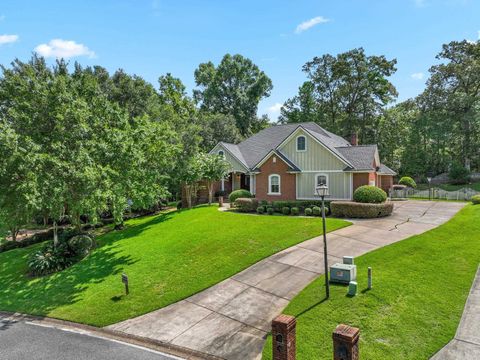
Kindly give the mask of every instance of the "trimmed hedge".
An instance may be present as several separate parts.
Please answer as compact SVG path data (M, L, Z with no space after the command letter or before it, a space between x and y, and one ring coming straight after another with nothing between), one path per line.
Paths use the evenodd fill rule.
M302 211L307 208L312 208L310 207L316 206L321 207L321 200L295 200L293 201L274 201L273 200L272 205L275 209L275 211L281 211L282 207L287 207L291 208L293 207L297 207ZM330 201L325 201L325 205L327 209L329 207Z
M257 206L256 212L259 214L263 214L265 211L265 207L263 206L259 206L258 208Z
M274 213L274 208L270 206L268 206L267 209L267 214L269 215L273 215Z
M232 192L229 196L229 199L230 203L235 203L236 200L240 198L251 198L253 197L251 193L249 191L241 189L242 190L236 190Z
M382 203L386 201L387 195L385 191L375 186L365 185L357 188L354 193L353 198L356 202L363 203Z
M412 178L408 176L405 176L401 178L398 183L401 185L404 185L411 188L416 188L417 186L416 182Z
M311 208L306 208L304 212L306 216L312 216L312 212L313 212Z
M285 215L289 215L290 213L290 207L285 206L285 207L282 208L282 213Z
M315 206L313 207L312 208L312 212L314 216L321 216L321 207Z
M333 217L361 218L375 218L388 216L392 213L394 205L392 202L378 203L363 203L348 201L335 201L331 203L331 209Z
M240 212L255 212L259 206L258 205L258 200L253 198L239 198L235 201L234 205L236 209Z
M299 211L300 212L298 207L292 207L291 210L291 214L294 215L299 215Z
M480 195L475 195L473 196L472 196L471 200L474 205L476 205L480 204Z

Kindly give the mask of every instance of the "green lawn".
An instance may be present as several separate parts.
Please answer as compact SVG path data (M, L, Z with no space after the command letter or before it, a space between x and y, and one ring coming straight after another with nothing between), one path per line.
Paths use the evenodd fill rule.
M17 249L0 254L0 310L17 311L32 314L43 315L100 326L107 325L152 311L184 298L223 280L262 259L283 249L320 234L322 227L320 218L308 218L256 216L220 212L213 206L178 212L168 212L160 215L128 221L126 230L119 232L111 232L98 239L99 247L87 258L63 272L42 278L31 279L26 276L28 255L40 245L24 249ZM121 276L122 271L128 274L130 283L130 295L124 297ZM328 230L333 230L349 225L344 220L328 219Z
M454 335L480 259L480 206L468 205L449 222L431 231L374 251L356 259L359 294L352 298L346 296L346 286L331 286L331 300L324 301L324 277L319 278L293 299L284 312L297 316L297 352L299 360L332 359L332 330L341 322L361 328L360 354L362 359L427 359L449 341ZM368 265L373 268L373 290L367 291L366 277ZM271 359L271 337L264 348L264 359Z

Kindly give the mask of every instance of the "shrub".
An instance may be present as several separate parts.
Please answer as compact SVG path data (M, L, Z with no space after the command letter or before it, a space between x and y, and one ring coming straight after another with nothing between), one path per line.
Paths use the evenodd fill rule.
M263 206L259 206L258 208L257 206L256 212L259 214L264 214L265 210L265 207Z
M259 206L258 205L258 200L253 198L239 198L235 201L234 205L237 210L241 212L255 212Z
M289 215L290 213L290 208L286 206L282 208L282 213L285 215Z
M317 206L315 206L312 208L312 212L314 216L320 216L321 214L321 208Z
M266 208L268 214L271 215L275 214L274 213L274 208L270 206L268 208L267 206L267 210Z
M401 185L404 185L411 188L415 188L417 187L416 183L412 178L408 176L405 176L401 178L398 183Z
M304 210L306 216L311 216L312 214L312 209L310 208L306 208L305 211Z
M82 257L86 256L93 247L94 245L93 239L88 235L84 234L80 234L82 235L78 235L74 236L68 240L68 245L71 251L77 256Z
M375 186L365 185L356 189L353 196L354 201L361 203L382 203L386 201L387 195L385 191Z
M394 204L392 202L378 203L362 203L347 201L336 201L331 203L331 207L332 215L336 217L359 218L374 218L387 216L392 214Z
M472 196L471 200L474 205L476 205L480 204L480 195L475 195L473 196Z
M50 243L40 250L33 253L30 257L28 264L29 269L32 274L38 276L44 275L60 271L70 266L77 261L73 253L71 253L66 243L59 243L55 248L52 243Z
M267 200L262 200L259 202L261 206L263 206L267 207L269 204Z
M177 209L182 209L183 203L182 205L182 201L178 201L176 205Z
M235 203L235 201L239 198L252 198L252 194L249 191L241 189L242 190L236 190L232 192L229 196L229 199L230 203Z
M450 183L459 185L468 184L470 181L470 171L467 169L461 164L457 162L456 162L452 164L452 165L448 175L450 182Z
M297 207L292 207L291 210L291 214L294 215L299 215L299 208Z
M273 200L272 205L275 209L275 211L281 212L282 208L286 206L291 208L294 207L298 207L300 211L304 211L307 208L315 206L321 207L321 200L297 200L295 201L274 201ZM328 213L328 208L330 201L325 201L326 213L327 215Z

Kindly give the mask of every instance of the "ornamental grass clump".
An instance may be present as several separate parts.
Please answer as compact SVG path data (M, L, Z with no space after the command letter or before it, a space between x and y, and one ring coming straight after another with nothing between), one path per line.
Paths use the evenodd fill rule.
M42 276L61 271L71 266L85 257L91 250L95 244L92 238L86 234L80 234L74 236L69 239L65 237L61 238L58 244L54 246L53 241L50 242L41 249L33 253L30 257L28 263L28 267L31 274L35 276Z

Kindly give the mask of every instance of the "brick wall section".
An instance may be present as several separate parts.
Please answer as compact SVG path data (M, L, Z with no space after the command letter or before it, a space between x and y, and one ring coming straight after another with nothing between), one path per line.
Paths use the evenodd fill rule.
M369 184L369 174L367 173L353 173L353 191L355 191L358 187Z
M380 176L379 177L380 181L380 185L379 186L388 194L393 185L393 176L389 175L382 175Z
M281 314L272 321L272 351L273 355L272 360L296 360L296 319L292 316Z
M272 155L260 168L261 173L256 175L256 197L260 200L276 201L277 200L296 200L296 175L288 173L288 165L276 155ZM272 174L279 174L281 179L280 184L280 191L281 195L268 195L269 190L268 187L268 177ZM272 162L274 158L276 158L276 162Z

